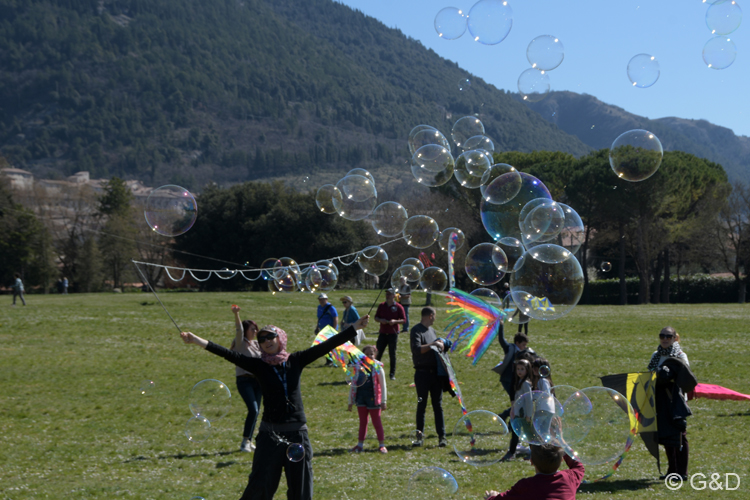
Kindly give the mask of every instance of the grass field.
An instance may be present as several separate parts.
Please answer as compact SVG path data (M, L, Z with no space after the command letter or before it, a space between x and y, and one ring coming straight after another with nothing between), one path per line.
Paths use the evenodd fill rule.
M152 294L135 293L110 295L27 296L27 307L10 307L11 297L3 296L0 312L0 497L6 499L83 499L92 498L189 499L199 494L208 500L239 499L251 468L252 454L238 452L245 407L235 389L233 366L194 346L185 346ZM303 392L314 453L315 499L409 499L408 477L422 466L439 466L453 473L460 485L456 498L478 499L486 489L504 490L534 471L523 459L480 468L460 463L451 447L439 449L430 408L427 413L425 448L411 449L416 396L407 338L400 338L397 380L388 384L389 408L383 415L389 454L378 454L372 428L364 453L354 456L347 452L357 439L357 412L345 412L347 388L340 372L314 362L303 374ZM682 344L700 381L750 393L750 305L664 305L617 307L578 307L561 321L530 323L531 347L551 360L554 383L585 387L599 384L600 375L643 370L657 344L657 333L669 323L683 335ZM659 480L656 466L639 439L616 474L606 481L582 485L578 498L750 498L750 403L699 399L690 403L694 414L687 423L691 454L690 473L737 473L742 481L737 491L695 491L687 484L678 492L669 491ZM290 334L290 351L310 346L317 302L310 294L275 295L264 293L173 293L160 296L181 327L228 346L234 333L230 304L240 304L244 318L280 325ZM187 401L190 387L207 377L225 381L233 392L231 413L216 424L211 439L194 445L182 433L190 414ZM491 368L501 357L502 351L497 343L475 367L463 356L452 356L468 410L487 409L497 412L506 407L507 398ZM448 396L443 402L449 433L461 414L459 404ZM349 290L361 312L366 312L376 293ZM157 382L153 391L142 396L138 389L145 378ZM286 498L284 479L275 498ZM418 296L412 313L419 311L421 300ZM344 291L333 294L336 306ZM593 479L603 471L591 470Z

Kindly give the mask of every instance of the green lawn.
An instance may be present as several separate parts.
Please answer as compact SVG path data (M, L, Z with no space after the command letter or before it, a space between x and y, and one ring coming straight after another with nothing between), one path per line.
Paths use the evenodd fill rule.
M28 307L10 307L11 298L3 295L0 319L0 495L4 499L76 498L189 499L199 494L209 500L240 498L253 456L238 452L245 407L236 392L233 367L215 356L179 341L176 330L151 294L27 296ZM409 385L413 377L407 339L400 339L397 381L389 383L389 409L383 415L389 454L377 454L372 427L364 454L353 456L346 451L357 442L357 412L346 412L346 387L341 373L316 362L303 373L304 398L314 452L315 497L322 499L409 499L408 476L423 466L439 466L452 472L459 484L458 498L480 498L485 489L503 490L533 471L526 461L516 461L479 468L460 463L451 448L438 449L430 407L427 413L427 443L423 449L410 449L417 395ZM664 305L617 307L578 307L561 321L530 323L531 346L550 360L554 383L586 387L598 384L600 375L643 370L657 344L657 332L669 323L683 335L682 344L699 379L750 394L750 305ZM743 480L738 491L693 491L688 485L673 493L659 481L655 463L638 439L617 473L607 481L582 486L578 498L652 498L658 496L678 498L750 498L750 466L750 403L698 400L690 403L694 414L687 423L691 450L690 473L737 473ZM309 294L273 295L266 293L166 293L160 296L181 327L228 346L234 333L230 304L240 304L244 317L281 326L290 334L290 350L305 348L312 342L317 299ZM188 441L182 432L189 417L188 392L195 383L208 377L225 381L233 392L231 413L215 425L211 439L197 445ZM508 400L491 368L503 352L496 343L475 367L464 356L452 356L468 409L502 410ZM457 401L444 399L447 429L452 430L461 413ZM376 292L350 291L362 314L366 312ZM154 379L156 388L144 396L138 391L143 379ZM284 480L275 498L286 498ZM333 293L335 305L345 291ZM592 469L592 479L604 472Z

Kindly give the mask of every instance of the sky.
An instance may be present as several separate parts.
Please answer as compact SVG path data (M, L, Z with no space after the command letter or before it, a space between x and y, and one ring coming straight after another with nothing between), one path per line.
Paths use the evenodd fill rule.
M732 65L723 70L709 69L702 56L704 46L713 36L705 20L710 4L696 0L507 0L513 12L513 25L507 37L497 45L484 45L474 41L469 31L455 41L439 38L434 26L435 15L444 7L455 7L468 13L476 2L471 0L338 0L419 41L442 57L456 62L464 69L501 89L518 92L518 76L531 66L525 54L529 42L540 35L554 35L564 45L564 60L558 68L548 72L552 92L565 90L592 95L606 103L621 107L629 112L652 119L672 116L689 119L703 119L732 130L738 135L750 136L750 31L745 20L736 31L727 35L737 46L737 57ZM627 65L632 57L644 53L655 56L661 71L658 81L649 88L634 88L627 74ZM750 1L747 5L746 17L750 18ZM745 0L737 0L741 10Z

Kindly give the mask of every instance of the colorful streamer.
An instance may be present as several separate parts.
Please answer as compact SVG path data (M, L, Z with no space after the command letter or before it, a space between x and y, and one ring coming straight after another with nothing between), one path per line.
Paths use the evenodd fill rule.
M474 296L455 288L451 288L447 295L447 305L456 307L447 310L449 325L444 330L448 331L447 338L453 341L452 352L459 344L463 344L460 352L468 351L466 356L474 358L472 364L476 365L497 335L501 322L507 317L507 313L497 309L480 298Z
M455 288L455 274L454 267L455 253L457 248L458 242L458 234L452 231L448 243L448 256L449 278L449 283L450 289Z
M346 372L350 365L360 365L367 374L376 373L380 370L380 365L366 355L350 342L347 342L335 348L326 355L333 363L336 367L340 367ZM321 343L339 333L329 325L322 329L316 336L312 345L316 345Z

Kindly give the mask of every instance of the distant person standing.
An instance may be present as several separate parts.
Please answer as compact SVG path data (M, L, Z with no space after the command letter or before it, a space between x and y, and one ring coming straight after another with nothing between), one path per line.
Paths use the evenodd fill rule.
M319 305L317 309L317 317L318 321L315 330L316 335L327 326L331 326L335 331L338 327L338 313L334 306L329 302L327 294L321 293L318 298L319 302ZM325 366L333 366L332 360L328 357L326 357Z
M334 306L329 302L328 297L325 293L321 293L318 298L319 302L319 305L317 309L317 325L315 331L316 334L327 326L332 326L332 328L337 329L338 327L338 313Z
M435 425L439 440L439 446L444 448L447 444L442 406L443 385L438 375L438 359L433 347L440 352L444 352L444 342L438 338L432 326L436 318L436 310L430 306L422 308L421 321L412 328L410 334L410 345L415 372L414 381L418 398L416 417L417 435L413 445L421 447L424 443L424 436L425 415L428 396L431 400L435 421Z
M58 294L62 294L63 292L63 284L62 279L58 279L57 283L56 283Z
M24 297L24 287L19 273L14 273L15 280L13 286L13 303L12 305L16 306L16 297L19 296L23 304L25 307L26 303Z
M379 335L376 343L377 353L376 359L381 362L386 345L388 346L390 364L389 368L391 380L395 380L396 366L396 355L398 336L401 324L404 324L406 320L404 309L401 304L395 303L395 292L391 287L385 291L385 301L379 305L374 319L380 324Z
M411 287L408 285L406 276L401 276L400 279L400 284L398 290L397 290L400 296L400 300L399 301L403 308L405 313L405 322L401 331L402 333L409 332L409 310L411 303Z
M69 281L68 280L65 276L64 278L63 276L62 283L63 294L68 294Z

